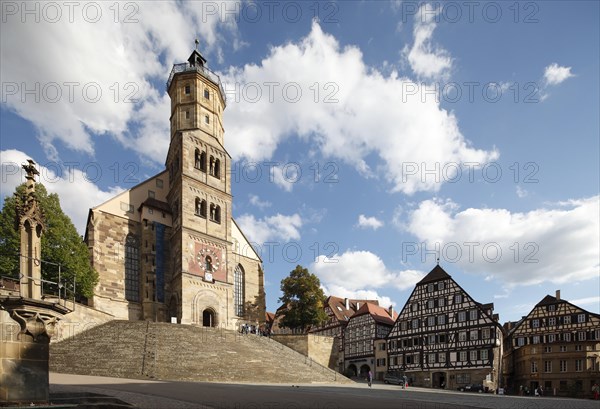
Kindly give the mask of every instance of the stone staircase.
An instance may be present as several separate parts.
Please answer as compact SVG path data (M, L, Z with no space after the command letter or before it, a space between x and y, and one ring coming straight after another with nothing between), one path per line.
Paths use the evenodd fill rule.
M90 375L145 379L221 382L278 383L313 383L326 382L349 383L353 382L338 373L316 363L309 358L271 339L250 334L242 334L229 330L164 323L137 321L112 321L70 338L50 345L50 370L56 372Z

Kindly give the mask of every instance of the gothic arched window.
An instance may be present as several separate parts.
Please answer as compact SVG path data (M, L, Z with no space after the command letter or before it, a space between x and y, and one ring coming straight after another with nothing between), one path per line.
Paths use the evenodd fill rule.
M135 235L131 234L128 234L125 241L125 298L129 301L138 302L140 298L139 253L138 241Z
M234 304L235 312L237 316L243 316L244 312L244 289L245 273L243 268L239 263L234 272Z

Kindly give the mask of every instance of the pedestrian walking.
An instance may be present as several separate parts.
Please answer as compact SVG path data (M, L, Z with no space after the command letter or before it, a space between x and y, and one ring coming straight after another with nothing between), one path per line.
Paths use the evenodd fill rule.
M373 371L369 370L368 375L368 386L371 387L372 385L372 372Z

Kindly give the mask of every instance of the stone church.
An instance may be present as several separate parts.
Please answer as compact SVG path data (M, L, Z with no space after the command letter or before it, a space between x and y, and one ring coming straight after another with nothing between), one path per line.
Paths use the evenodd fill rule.
M187 63L175 64L167 83L167 90L171 100L170 127L170 143L166 158L165 170L90 210L84 238L89 247L93 266L100 276L93 298L89 303L96 309L112 314L117 319L164 321L234 329L245 317L245 306L258 301L258 310L264 315L264 279L262 262L232 217L232 201L230 173L231 159L224 146L223 112L226 106L226 97L219 77L206 67L206 61L198 51L193 51Z

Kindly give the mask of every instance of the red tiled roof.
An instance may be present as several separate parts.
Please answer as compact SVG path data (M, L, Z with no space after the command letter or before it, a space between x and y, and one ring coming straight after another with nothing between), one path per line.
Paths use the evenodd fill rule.
M366 314L370 314L376 322L389 325L393 325L398 317L398 313L395 311L393 311L393 317L389 315L389 311L383 308L378 305L367 303L360 308L351 318Z

